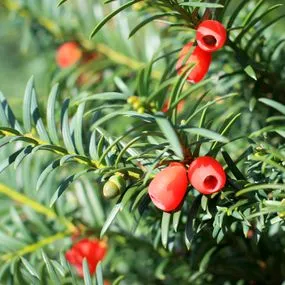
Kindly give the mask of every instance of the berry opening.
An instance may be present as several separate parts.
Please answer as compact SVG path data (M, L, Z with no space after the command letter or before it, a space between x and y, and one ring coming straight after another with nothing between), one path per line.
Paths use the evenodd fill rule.
M214 190L216 187L218 183L218 181L216 177L211 175L210 175L206 177L204 181L204 184L205 188L209 189L210 190Z
M214 36L210 35L207 35L203 37L203 40L205 44L212 47L216 46L217 42L216 38Z

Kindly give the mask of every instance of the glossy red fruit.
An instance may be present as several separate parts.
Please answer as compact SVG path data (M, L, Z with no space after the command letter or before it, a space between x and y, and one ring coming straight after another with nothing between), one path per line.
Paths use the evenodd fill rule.
M213 20L205 20L198 26L196 35L196 39L199 47L203 50L207 52L213 52L218 50L222 48L224 45L227 39L227 32L225 28L220 22Z
M198 47L199 46L194 47L194 49L191 54L191 49L193 46L193 42L190 42L184 46L179 55L179 57L178 61L176 65L176 69L179 75L181 75L187 67L189 68L192 64L196 64L195 65L192 69L187 79L187 81L193 83L197 83L203 79L207 73L209 69L211 62L212 58L211 53L206 52Z
M98 262L102 260L105 256L107 251L107 244L103 241L101 241L97 239L89 239L85 238L74 244L71 249L66 252L66 258L69 263L75 267L77 271L79 276L83 277L83 269L82 262L85 257L88 263L90 274L92 275L95 273Z
M188 182L187 176L187 172L185 168L182 164L178 163L172 163L166 168L157 174L150 184L148 190L148 192L152 201L156 207L164 211L169 212L176 210L182 202L187 190Z
M56 55L56 59L57 65L61 68L67 68L73 65L79 61L81 59L82 55L82 51L78 44L75 42L69 42L62 44L57 50Z
M182 113L186 102L186 100L181 100L176 107L178 114ZM170 105L169 99L167 99L163 105L162 108L162 112L166 113L169 109Z
M226 180L226 176L225 172L223 168L219 162L213 158L208 156L203 156L205 157L200 157L193 161L190 165L188 171L188 177L191 185L197 190L201 193L207 195L212 194L218 192L225 186Z

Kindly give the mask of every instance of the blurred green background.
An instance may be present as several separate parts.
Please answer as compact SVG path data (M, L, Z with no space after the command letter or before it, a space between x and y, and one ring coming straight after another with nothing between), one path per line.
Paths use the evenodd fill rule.
M36 86L39 93L43 92L47 92L47 81L45 76L48 65L45 53L35 49L30 45L27 49L21 45L23 37L19 28L20 23L15 22L0 5L0 74L0 91L7 97L11 99L9 101L12 106L15 106L14 110L18 113L22 102L25 86L31 75L34 75L36 80Z

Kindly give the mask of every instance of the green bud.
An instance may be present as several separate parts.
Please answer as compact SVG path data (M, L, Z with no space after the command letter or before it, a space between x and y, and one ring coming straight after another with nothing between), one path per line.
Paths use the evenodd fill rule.
M279 212L278 215L279 217L285 220L285 212ZM281 206L285 206L285 200L284 198L281 202Z
M145 108L143 107L139 107L141 108L138 108L137 112L140 114L143 114L145 112Z
M278 215L281 219L285 219L285 212L279 212Z
M136 103L134 102L138 101L138 97L136 96L130 96L127 100L128 103L131 104Z
M125 190L126 186L126 182L124 178L122 176L118 175L113 175L115 176L110 177L108 181L105 184L103 188L103 196L107 199L112 199L116 197L122 193Z
M141 102L139 101L135 101L137 102L133 103L133 108L136 110L141 107Z

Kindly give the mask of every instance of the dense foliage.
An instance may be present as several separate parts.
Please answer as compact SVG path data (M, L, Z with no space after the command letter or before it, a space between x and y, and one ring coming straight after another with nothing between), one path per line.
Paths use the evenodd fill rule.
M15 102L14 94L0 94L0 145L1 151L0 176L0 276L1 284L104 284L108 281L118 284L285 284L285 183L285 104L284 36L282 37L284 18L281 4L272 4L267 0L223 0L215 1L139 0L123 1L67 0L59 2L47 0L2 0L0 6L4 13L9 15L10 30L18 30L17 44L30 60L41 58L44 76L36 88L38 77L36 73L28 80L21 102ZM154 206L148 194L148 187L156 174L172 162L181 162L188 166L192 159L204 155L215 157L223 166L227 174L227 181L223 191L204 196L189 185L181 208L173 212L163 212ZM225 47L213 53L210 71L203 80L195 84L187 82L190 67L178 76L175 68L179 52L185 44L194 41L197 26L206 19L216 19L227 28L228 38ZM108 248L106 256L97 266L95 275L90 274L87 259L83 260L83 279L76 272L64 255L76 241L86 237L101 238ZM69 67L65 58L60 59L59 50L67 42L76 57ZM11 87L18 78L7 78ZM21 92L17 90L18 101Z

